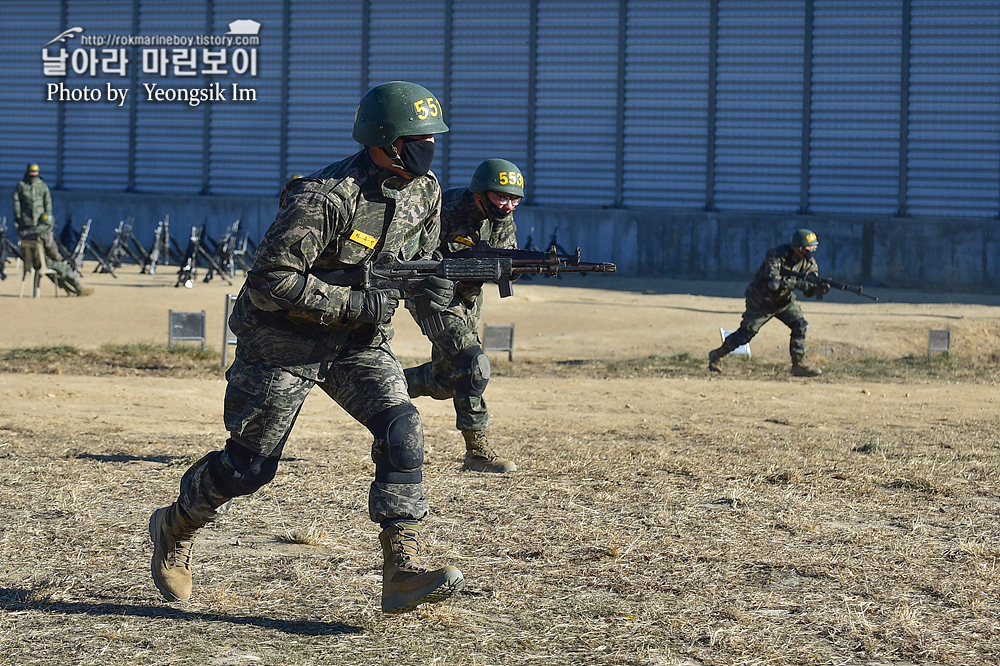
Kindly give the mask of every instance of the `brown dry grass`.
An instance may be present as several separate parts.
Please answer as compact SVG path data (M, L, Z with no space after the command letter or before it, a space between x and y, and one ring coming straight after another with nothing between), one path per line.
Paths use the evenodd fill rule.
M889 404L892 417L861 425L851 411L789 410L805 382L769 382L770 404L759 404L744 378L618 373L588 364L499 365L500 375L491 387L503 418L494 430L498 447L520 462L516 476L496 477L463 473L447 410L428 402L426 486L434 508L426 534L430 554L461 566L469 582L456 601L397 618L378 613L379 575L375 529L366 519L365 498L371 475L368 434L340 417L333 441L308 428L291 442L277 479L205 532L197 547L196 594L188 604L161 603L148 580L147 513L172 496L181 472L200 454L219 445L218 434L173 436L124 427L113 433L100 426L67 431L64 424L25 425L12 413L0 418L0 572L0 664L538 664L689 664L996 663L999 622L997 416L995 410L976 418L922 415L920 425L906 418L934 407L934 382L878 383L842 375L820 385L838 402Z
M902 301L882 304L808 303L812 357L828 371L815 381L787 375L787 329L770 323L754 341L754 361L726 360L726 375L712 378L705 369L705 352L718 343L718 328L739 322L743 284L701 297L689 291L602 290L529 283L503 302L488 294L488 323L517 321L516 363L496 359L488 396L496 446L519 464L516 475L499 477L463 473L452 405L418 398L426 435L426 491L433 507L424 532L431 562L458 564L469 583L454 601L389 618L378 611L380 581L377 528L366 519L370 434L317 391L307 401L274 481L201 534L196 547L195 594L189 603L165 604L149 581L148 515L174 497L181 473L199 456L222 445L222 381L217 355L156 347L166 340L166 311L209 311L209 342L220 340L224 283L174 290L172 277L123 273L117 278L87 274L98 290L90 299L18 299L16 285L0 284L0 536L0 666L75 665L553 664L706 665L781 664L997 664L1000 639L1000 502L997 305ZM426 343L404 317L393 347L411 363L425 358ZM955 355L926 357L927 327L952 329Z

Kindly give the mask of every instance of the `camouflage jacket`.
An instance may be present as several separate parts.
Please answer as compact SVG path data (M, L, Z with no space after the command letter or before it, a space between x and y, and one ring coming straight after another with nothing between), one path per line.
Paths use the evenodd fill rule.
M14 219L19 230L35 226L42 214L52 215L52 197L47 184L38 176L33 181L21 180L16 187L13 197Z
M229 325L245 350L296 374L313 379L321 376L345 343L379 344L392 338L392 325L377 326L346 319L350 288L328 284L314 274L359 265L386 250L405 260L429 258L436 248L440 230L441 189L433 172L409 181L375 164L365 150L304 178L291 180L282 192L277 217L259 243L252 268L237 300Z
M803 273L819 272L818 264L813 258L805 259L799 257L791 246L786 244L770 249L752 281L745 292L748 307L762 311L776 311L786 306L795 300L794 292L798 278L781 276L781 268ZM815 294L815 287L810 285L801 291L809 298Z
M503 249L517 249L516 228L512 214L499 223L494 223L477 206L472 192L467 188L453 188L443 193L441 217L440 249L443 254L460 251L477 242L484 241L493 247ZM456 286L456 297L466 304L471 305L477 300L482 290L482 283L477 282L467 283L460 282ZM467 242L458 241L459 237Z

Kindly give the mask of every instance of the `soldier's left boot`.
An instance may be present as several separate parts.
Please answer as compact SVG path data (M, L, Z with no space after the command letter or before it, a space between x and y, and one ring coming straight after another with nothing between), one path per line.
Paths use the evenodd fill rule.
M799 354L796 354L791 356L792 360L791 374L795 376L804 377L814 377L822 374L821 370L805 364L803 361L803 355Z
M394 521L385 525L379 537L383 553L383 578L381 608L384 613L402 613L413 609L420 604L442 602L458 592L464 586L464 578L460 570L452 565L432 570L420 561L419 523L408 521Z
M192 549L195 533L204 524L189 520L180 511L178 505L175 501L172 505L158 509L150 516L149 531L154 547L151 563L151 570L154 583L163 597L169 601L187 600L190 596L192 589L191 567L192 563Z
M463 470L490 473L504 473L513 472L517 469L515 463L499 456L490 446L486 430L463 430L462 433L466 443L466 452L463 465Z
M721 347L710 351L708 356L709 362L708 367L711 372L719 373L723 372L719 362L729 353Z

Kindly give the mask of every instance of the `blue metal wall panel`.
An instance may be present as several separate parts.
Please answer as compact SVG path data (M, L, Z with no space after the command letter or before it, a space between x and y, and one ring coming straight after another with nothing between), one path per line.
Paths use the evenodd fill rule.
M103 73L99 67L95 76L73 74L67 78L67 86L77 88L85 86L97 87L102 90L101 102L66 103L65 112L65 130L63 184L65 189L125 190L128 184L127 166L129 159L130 108L135 90L128 91L124 106L107 102L106 85L110 83L115 89L131 89L131 68L137 64L128 61L124 75ZM114 0L98 3L77 0L68 3L67 22L69 27L83 27L86 34L129 34L132 29L133 0ZM111 56L99 48L94 51L102 59ZM73 48L79 48L78 38L69 42ZM133 58L132 49L126 49L126 58Z
M11 191L24 174L27 162L39 163L42 178L52 187L56 181L58 102L46 100L46 83L61 81L57 78L43 77L42 45L60 34L60 3L55 0L41 0L31 5L31 11L26 11L23 3L4 0L1 5L0 40L3 50L4 93L0 97L0 139L2 146L0 165L0 186ZM11 233L13 228L11 204L8 195L0 211L0 216L8 217ZM54 45L49 48L54 53L59 49Z
M586 206L613 206L615 201L618 55L618 23L619 3L615 0L538 0L538 42L535 169L532 179L534 186L534 202L538 204L570 204Z
M139 67L138 88L132 92L138 96L135 179L136 191L144 193L201 194L205 185L203 171L203 159L205 116L209 111L210 104L201 104L198 109L191 108L184 102L146 101L146 91L142 84L155 84L161 87L179 87L196 88L205 86L205 76L177 78L170 74L166 77L151 73L142 73L142 58L131 66ZM206 31L207 8L205 3L195 0L175 0L169 3L152 0L141 0L138 35L204 35Z
M467 186L476 167L485 159L498 157L510 160L521 168L526 178L526 189L534 191L533 175L527 169L527 146L530 12L527 1L492 5L470 0L456 0L452 18L451 81L451 100L446 117L450 130L448 187Z
M446 3L442 0L415 3L404 0L381 0L371 3L370 22L369 87L393 80L404 80L422 85L434 94L445 108L445 122L450 120L450 103L445 94L445 64L446 52L445 15ZM447 187L448 164L444 158L449 151L450 137L446 134L436 136L437 154L431 169L441 180L442 186Z
M898 0L816 0L814 10L809 187L809 211L815 213L865 213L894 214L898 207L900 132L900 86L902 43L902 12Z
M228 102L210 104L211 128L209 193L226 194L258 194L269 189L279 193L285 179L279 172L282 68L280 43L282 39L283 17L281 3L265 0L217 0L213 3L214 23L213 35L225 35L232 20L251 19L261 23L259 35L262 45L239 47L246 51L257 48L257 76L235 74L230 66L230 74L210 77L209 82L217 81L226 89ZM253 91L256 101L235 101L232 89L234 83L240 88ZM229 48L230 58L237 48ZM236 96L250 95L247 91Z
M362 60L362 11L360 3L318 3L313 1L293 0L291 7L288 98L288 172L283 178L295 173L308 174L357 152L360 147L351 137L354 115L365 85L361 80Z
M709 48L709 4L700 0L664 3L657 0L633 1L628 2L628 15L625 126L624 205L630 207L704 208L706 198L706 168L708 129L707 125Z
M996 1L912 0L912 13L908 152L907 213L917 215L957 215L996 216L1000 211L1000 6Z
M751 211L793 213L799 208L801 177L801 153L804 35L804 4L797 0L775 0L765 3L748 0L719 0L718 68L715 191L715 207L721 211Z

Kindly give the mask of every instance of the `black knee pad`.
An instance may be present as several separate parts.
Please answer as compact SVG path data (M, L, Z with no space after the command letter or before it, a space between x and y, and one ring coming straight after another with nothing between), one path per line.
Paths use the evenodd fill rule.
M808 324L806 320L800 319L794 323L791 327L791 335L794 337L798 337L805 338L807 333L808 328Z
M456 390L464 395L473 396L482 396L485 391L491 376L491 366L487 356L480 347L476 346L463 350L455 356L454 367L463 374L456 384Z
M252 451L230 439L227 443L223 452L208 461L208 471L215 486L226 496L233 497L251 494L273 480L281 457L268 457Z
M416 484L422 482L423 445L423 434L418 409L411 403L390 408L375 415L366 425L373 435L372 458L376 466L375 480L379 482L398 484Z

